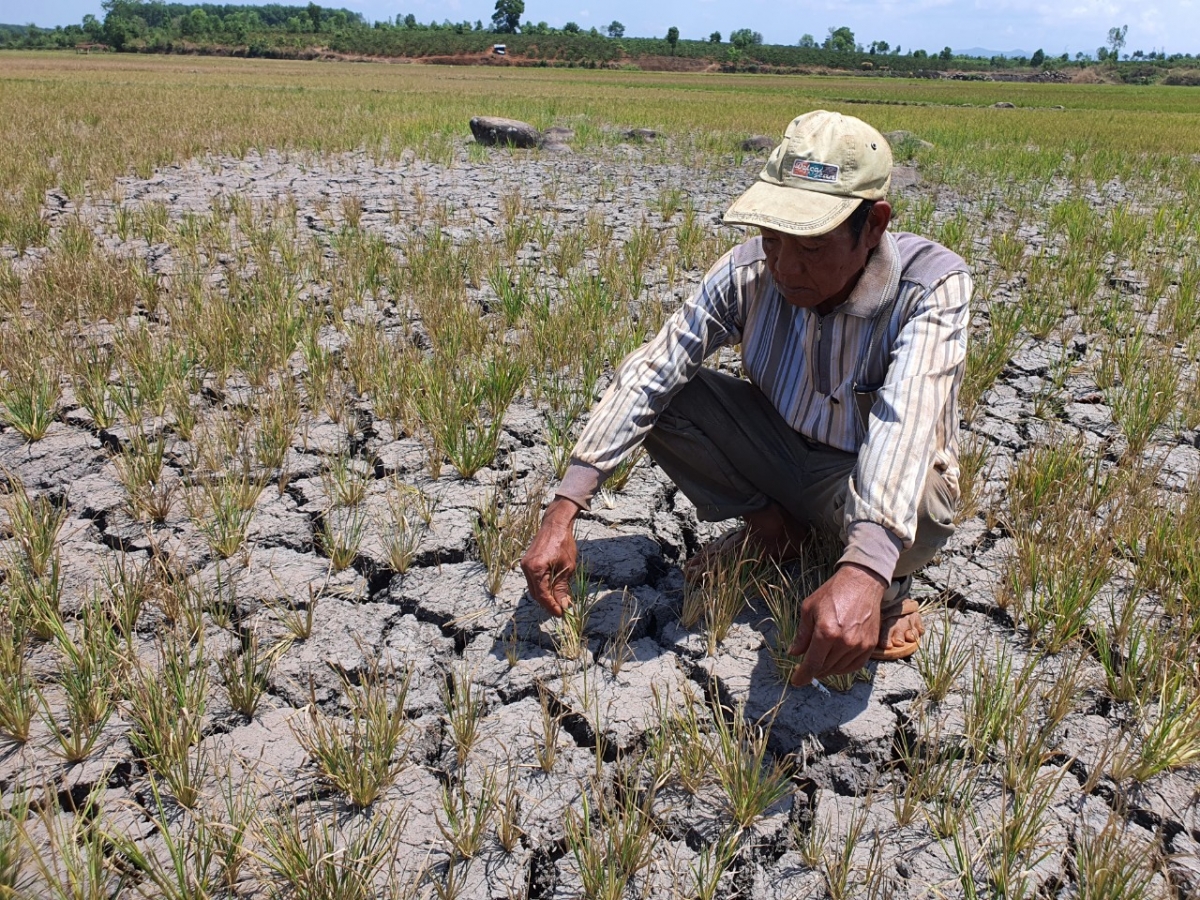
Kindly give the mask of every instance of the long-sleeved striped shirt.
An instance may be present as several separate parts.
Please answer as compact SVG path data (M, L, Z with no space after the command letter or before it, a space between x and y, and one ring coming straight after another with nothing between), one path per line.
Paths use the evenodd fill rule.
M585 507L619 461L639 443L673 396L718 348L741 344L744 370L789 424L809 440L858 454L845 509L846 551L841 561L861 563L890 580L900 551L912 544L928 467L937 466L957 494L958 389L964 366L972 283L964 260L939 245L912 234L888 232L871 256L849 299L827 315L789 305L775 287L758 237L736 247L713 266L694 295L669 318L655 338L629 355L621 364L577 444L558 493ZM867 362L867 384L881 384L865 428L853 392L860 358L868 351L874 319L895 298L875 356Z

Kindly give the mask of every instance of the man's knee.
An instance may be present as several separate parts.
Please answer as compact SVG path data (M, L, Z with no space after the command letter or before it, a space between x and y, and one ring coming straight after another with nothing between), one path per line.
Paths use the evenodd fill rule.
M957 511L958 497L957 487L938 466L932 466L928 473L918 511L918 520L913 545L901 553L896 569L896 576L899 577L913 573L930 562L948 541L955 531L954 519Z

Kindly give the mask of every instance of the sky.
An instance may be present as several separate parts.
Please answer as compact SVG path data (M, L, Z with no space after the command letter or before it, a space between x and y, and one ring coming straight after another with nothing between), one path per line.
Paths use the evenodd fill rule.
M864 46L879 39L904 49L981 48L998 51L1042 49L1049 55L1082 51L1092 54L1105 43L1109 28L1128 24L1126 52L1162 50L1168 53L1200 53L1200 0L974 0L692 0L525 0L525 19L560 27L569 21L603 30L613 19L623 23L628 36L664 36L670 26L678 26L682 38L699 39L719 30L726 39L733 29L748 28L760 32L767 43L794 44L806 33L821 41L832 27L848 26ZM320 5L344 7L360 12L369 22L411 13L420 21L490 21L496 0L326 0ZM99 0L0 0L0 22L49 26L78 23L87 12L103 17ZM308 0L278 0L304 6Z

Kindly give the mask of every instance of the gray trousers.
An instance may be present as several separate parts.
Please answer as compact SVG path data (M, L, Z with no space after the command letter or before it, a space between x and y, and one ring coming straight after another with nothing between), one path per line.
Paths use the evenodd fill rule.
M846 540L843 513L848 491L848 480L857 463L857 455L810 441L791 428L762 392L751 382L705 368L674 396L643 443L650 456L694 504L701 521L718 521L760 511L774 502L803 525L818 533ZM900 554L893 578L901 579L927 564L952 535L956 498L940 472L931 467L925 479L914 543Z

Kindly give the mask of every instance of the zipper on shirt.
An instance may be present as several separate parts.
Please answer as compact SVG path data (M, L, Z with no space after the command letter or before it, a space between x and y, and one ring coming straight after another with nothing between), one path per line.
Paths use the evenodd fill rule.
M816 384L818 392L827 396L831 393L831 378L830 374L831 358L831 349L824 333L824 324L825 316L816 313L817 319L817 348L815 364L816 372Z

